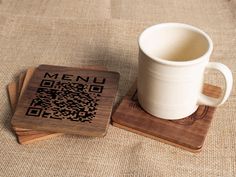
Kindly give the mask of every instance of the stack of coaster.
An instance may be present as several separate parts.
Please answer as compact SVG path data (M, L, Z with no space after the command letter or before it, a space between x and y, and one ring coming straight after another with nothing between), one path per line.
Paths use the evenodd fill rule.
M175 121L161 119L153 116L144 111L140 106L138 102L137 97L136 83L135 83L116 110L112 117L112 124L118 127L141 135L183 148L192 152L197 152L201 150L206 136L212 120L215 108L201 105L197 110L197 111L188 117L178 120L173 120ZM204 85L203 93L206 95L217 98L221 95L221 88L207 84Z
M27 70L26 74L21 74L18 83L13 82L8 85L8 90L12 109L14 113L11 123L14 130L18 138L19 143L26 144L56 136L66 133L67 134L77 134L87 136L104 136L106 133L110 119L114 100L117 92L119 77L119 73L108 71L103 67L92 67L94 66L79 68L66 67L47 65L41 65L36 68L31 68Z

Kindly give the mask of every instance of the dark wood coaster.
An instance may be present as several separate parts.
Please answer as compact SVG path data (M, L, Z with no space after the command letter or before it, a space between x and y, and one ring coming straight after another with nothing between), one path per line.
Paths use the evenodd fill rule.
M173 145L180 147L193 152L197 152L201 150L202 147L213 117L214 109L216 108L200 105L196 112L189 116L183 119L171 121L172 120L164 120L153 116L144 111L139 105L136 93L136 82L129 92L124 98L121 103L115 111L112 117L112 124L118 127L141 135L157 140ZM207 84L204 84L204 94L215 98L219 97L221 93L221 88Z
M113 103L117 90L119 74L115 72L101 71L101 69L95 70L93 66L90 70L78 68L63 67L44 65L42 65L37 68L20 100L12 120L13 127L17 127L17 130L22 133L22 129L32 129L34 133L38 131L49 132L59 132L77 134L91 136L104 136L108 125Z
M15 112L15 108L17 104L19 97L24 91L29 81L33 74L33 73L36 68L32 67L32 68L27 69L26 73L21 73L18 82L12 82L8 84L8 91L10 104L13 113ZM52 133L43 131L39 131L28 129L21 128L17 127L13 127L13 129L15 132L19 143L22 144L30 144L38 141L50 139L49 138L60 136L64 133ZM105 71L108 69L107 68L103 66L81 66L78 68L83 69L98 70Z

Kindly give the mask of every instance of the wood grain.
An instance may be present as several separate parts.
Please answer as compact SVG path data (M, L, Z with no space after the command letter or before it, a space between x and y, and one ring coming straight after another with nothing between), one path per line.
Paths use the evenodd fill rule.
M134 85L124 98L121 103L115 111L112 117L112 123L113 125L132 132L154 139L173 145L186 149L192 152L199 152L202 147L213 117L213 115L215 108L201 105L196 112L189 116L183 119L171 121L172 120L166 120L155 117L145 112L139 105L136 93L136 82ZM203 93L209 96L215 97L219 97L221 93L221 88L207 84L204 85Z
M24 127L24 129L30 129L44 131L50 131L68 133L84 135L91 136L104 136L106 132L110 117L113 103L117 90L119 74L115 72L102 71L94 70L86 70L75 68L64 67L60 67L45 65L40 65L36 70L33 75L25 91L22 96L12 120L13 127ZM97 113L90 123L76 120L72 121L68 119L56 120L57 119L61 119L60 117L55 119L49 117L46 119L42 117L43 115L36 116L31 114L31 112L27 112L32 106L32 98L36 98L36 91L38 91L38 87L47 87L44 85L42 85L46 73L50 73L47 76L46 84L48 84L48 79L51 82L62 82L69 79L69 77L75 76L77 77L73 79L77 79L79 75L84 78L91 77L87 83L89 87L89 91L93 94L97 93L97 89L103 88L101 93L99 93L99 104L96 108L96 113ZM61 76L61 79L57 78L53 81L50 74L55 72ZM48 111L43 110L43 111L52 115L54 107ZM105 78L106 82L102 86L101 78ZM35 108L40 110L43 108L33 107L35 114Z

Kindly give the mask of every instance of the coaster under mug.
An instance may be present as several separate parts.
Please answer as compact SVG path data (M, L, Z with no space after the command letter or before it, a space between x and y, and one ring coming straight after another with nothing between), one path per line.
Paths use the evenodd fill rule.
M123 99L118 107L115 111L112 117L112 124L115 126L140 135L144 136L172 145L179 147L192 152L199 152L202 148L209 128L212 121L214 112L216 108L202 105L191 115L185 118L178 120L169 120L161 119L151 115L141 108L138 102L137 95L136 82ZM204 95L210 96L216 98L220 96L221 92L221 88L209 84L205 84L203 91Z

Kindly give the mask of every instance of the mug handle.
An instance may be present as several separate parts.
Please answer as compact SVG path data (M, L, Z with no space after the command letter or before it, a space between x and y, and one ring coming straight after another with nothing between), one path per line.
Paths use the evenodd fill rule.
M205 95L201 93L200 94L198 102L199 105L204 105L211 106L215 107L220 105L224 103L228 98L232 89L233 81L232 73L231 72L229 68L225 65L221 63L215 62L209 62L207 66L206 65L206 69L211 69L220 71L221 73L224 77L225 82L225 86L224 91L221 97L219 98L213 98Z

